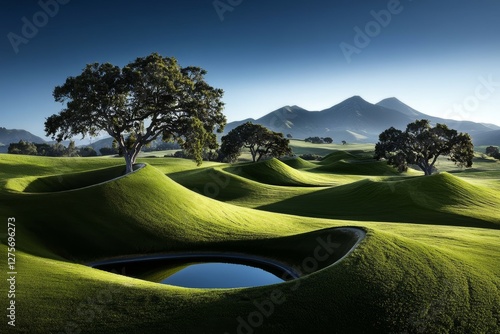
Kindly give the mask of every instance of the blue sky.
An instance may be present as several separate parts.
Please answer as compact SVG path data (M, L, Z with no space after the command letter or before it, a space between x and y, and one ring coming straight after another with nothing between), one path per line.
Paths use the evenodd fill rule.
M78 75L86 63L105 62L122 65L153 52L176 57L182 66L194 65L208 69L207 82L224 90L225 113L229 121L259 117L285 105L298 105L309 110L321 110L332 106L354 95L360 95L373 104L393 95L421 112L436 116L500 124L500 2L493 0L441 0L338 1L316 0L277 1L249 0L98 1L90 0L0 1L0 126L8 128L22 128L40 136L44 136L43 125L45 118L60 111L61 105L53 101L52 90L69 76ZM36 32L26 27L26 21L35 26Z

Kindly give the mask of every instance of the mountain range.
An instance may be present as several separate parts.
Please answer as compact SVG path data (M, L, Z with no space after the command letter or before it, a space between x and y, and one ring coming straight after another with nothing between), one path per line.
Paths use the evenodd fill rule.
M9 129L3 128L5 127L0 127L0 153L6 153L8 149L9 143L16 143L20 141L20 140L24 140L29 142L40 143L45 143L45 140L37 136L36 136L25 130Z
M310 111L298 106L285 106L257 119L250 119L228 123L225 129L225 133L250 120L253 124L260 124L274 131L281 132L286 135L290 134L293 138L322 137L332 137L338 143L343 140L350 142L363 142L374 143L378 141L378 135L386 129L392 126L399 129L404 130L407 124L419 119L427 119L434 123L443 123L460 132L468 132L476 145L500 145L500 127L496 125L446 119L427 115L412 108L394 97L385 99L375 104L369 103L359 96L354 96L330 108L319 111Z
M375 104L369 103L359 96L353 96L330 108L319 111L310 111L298 106L286 106L273 111L258 119L249 118L244 120L228 123L225 129L224 134L244 123L250 121L255 124L260 124L274 131L300 139L311 137L331 137L337 143L344 141L352 143L360 142L369 143L374 143L378 141L378 135L383 131L391 126L399 129L404 130L407 124L419 119L428 119L434 124L439 123L446 124L450 127L460 132L465 132L470 134L476 146L489 145L500 146L500 126L493 124L477 123L469 121L460 121L436 117L427 115L412 108L394 97L385 99ZM24 130L10 130L0 126L0 153L5 153L10 143L16 143L22 140L38 143L45 143L45 140ZM90 144L97 151L103 146L111 147L112 138L106 138Z

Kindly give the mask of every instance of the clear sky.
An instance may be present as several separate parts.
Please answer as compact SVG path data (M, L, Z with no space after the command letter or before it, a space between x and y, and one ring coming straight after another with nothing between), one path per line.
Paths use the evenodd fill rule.
M224 90L225 113L229 121L260 117L285 105L298 105L309 110L326 109L354 95L359 95L372 103L394 96L421 112L436 116L500 124L500 0L372 0L368 1L344 0L129 0L112 1L78 0L1 0L0 8L0 126L8 128L22 128L42 137L45 118L60 111L61 105L53 101L52 92L55 86L62 84L68 76L78 75L87 63L104 62L122 65L153 52L176 57L182 66L194 65L208 69L207 80L211 85Z

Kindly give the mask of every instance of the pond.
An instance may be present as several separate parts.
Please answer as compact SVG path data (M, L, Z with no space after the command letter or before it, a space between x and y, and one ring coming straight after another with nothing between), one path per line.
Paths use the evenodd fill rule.
M190 288L240 288L261 286L275 284L299 277L298 273L285 265L276 261L248 255L209 254L187 255L163 255L96 262L90 265L90 267L158 283Z
M284 280L271 273L259 268L245 265L230 263L222 263L214 262L212 263L201 263L189 264L178 271L160 281L159 283L192 288L234 288L260 286L274 284L284 282Z

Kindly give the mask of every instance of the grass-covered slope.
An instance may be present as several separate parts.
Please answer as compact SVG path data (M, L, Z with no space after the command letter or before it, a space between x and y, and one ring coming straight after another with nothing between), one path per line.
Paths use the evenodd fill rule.
M303 169L314 168L318 166L314 163L310 161L305 160L299 157L296 158L286 159L282 161L282 162L295 169Z
M387 232L371 230L367 239L348 257L338 265L324 269L298 280L278 285L248 289L210 290L186 289L152 283L111 274L72 263L46 259L20 252L18 254L19 264L18 299L18 319L31 319L25 322L18 322L18 328L25 332L59 332L67 330L95 333L156 333L175 332L198 333L239 333L238 328L247 327L257 332L282 333L328 332L333 333L497 333L499 328L500 304L498 270L490 271L479 263L467 260L430 245ZM490 256L498 259L500 255L491 243L487 245L491 249ZM307 270L312 265L303 258L302 269ZM309 258L313 258L315 245L311 243ZM477 242L471 246L486 248L485 244ZM5 253L5 246L0 245L1 253ZM272 298L278 302L271 303Z
M125 174L125 170L123 166L116 166L116 167L100 169L89 172L83 172L63 174L48 176L16 178L8 180L5 185L5 189L30 193L58 192L79 189L109 181L122 176Z
M317 188L305 187L294 187L278 186L262 183L243 177L238 169L232 169L234 172L229 172L227 168L219 167L208 167L199 169L167 174L170 178L187 188L197 193L216 200L236 204L241 204L250 207L255 207L267 204L269 198L279 201L301 194L305 194L315 190Z
M85 175L100 181L114 169L112 159L81 159L67 162L67 172L58 175L43 159L38 167L36 158L30 158L25 165L4 174L10 176L2 182L11 186L0 191L0 216L16 218L17 262L17 331L26 333L75 332L104 333L323 333L500 333L500 230L446 226L329 220L265 212L222 203L187 189L165 175L165 171L180 171L177 166L164 166L161 171L150 165L118 180L68 192L57 192L60 176L65 189L82 186L82 182L64 181L78 179L92 185ZM322 269L295 281L259 288L210 290L186 289L143 281L92 269L78 263L112 256L170 251L198 251L202 250L249 253L281 259L306 273ZM445 212L458 220L461 209L469 221L494 218L498 194L489 188L471 184L449 174L440 174L430 178L360 181L343 193L380 203L382 195L395 202L394 215L400 215L405 207L397 207L400 197L419 198L422 193L429 194L429 200L419 203L420 207L439 206L439 211L428 210L429 223L435 223ZM237 197L238 186L246 186L265 197L265 190L288 188L267 185L246 179L218 168L194 169L191 176L219 181ZM337 265L326 267L339 252L328 243L342 236L331 227L358 226L367 231L367 236L353 252ZM321 199L289 203L283 212L292 213L300 207L304 210L322 206ZM43 175L51 177L39 188L44 193L22 192ZM6 234L1 231L0 257L7 258ZM493 207L482 218L469 216L479 208ZM312 194L343 189L347 185L326 189L307 188ZM65 174L71 171L89 170L89 174ZM177 160L165 159L155 163L176 164ZM6 261L0 261L0 271L7 272ZM1 285L0 295L6 295L6 285ZM231 177L229 185L224 177Z
M319 163L321 165L327 165L343 160L353 160L358 158L353 154L347 151L335 151L325 156Z
M328 164L324 164L316 169L317 171L334 173L341 174L366 175L397 175L398 173L393 167L388 166L386 162L372 161L353 161L339 160Z
M261 183L274 185L289 186L322 186L332 184L320 176L298 170L291 167L277 159L271 159L256 163L248 163L229 168L228 170L235 174L243 176Z
M269 215L263 212L256 212L222 203L192 192L176 183L153 167L147 166L133 174L112 182L69 192L50 192L50 189L44 188L49 193L17 193L3 194L0 210L24 222L20 228L36 236L40 244L47 245L51 248L60 248L63 255L84 259L99 256L107 256L148 251L168 250L181 244L231 239L245 236L255 238L274 234L288 230L292 231L298 220L284 222L279 220L276 215ZM33 246L20 243L26 251L36 252ZM85 243L92 239L93 247L85 247ZM260 220L262 228L256 228L255 220ZM94 178L97 172L89 172ZM108 175L107 169L100 172Z
M317 191L262 206L259 209L308 216L342 219L376 221L408 222L424 224L436 224L494 228L500 228L500 215L498 211L500 204L500 196L497 192L485 187L473 185L451 174L443 173L427 177L418 177L393 181L383 180L364 180L345 185Z

